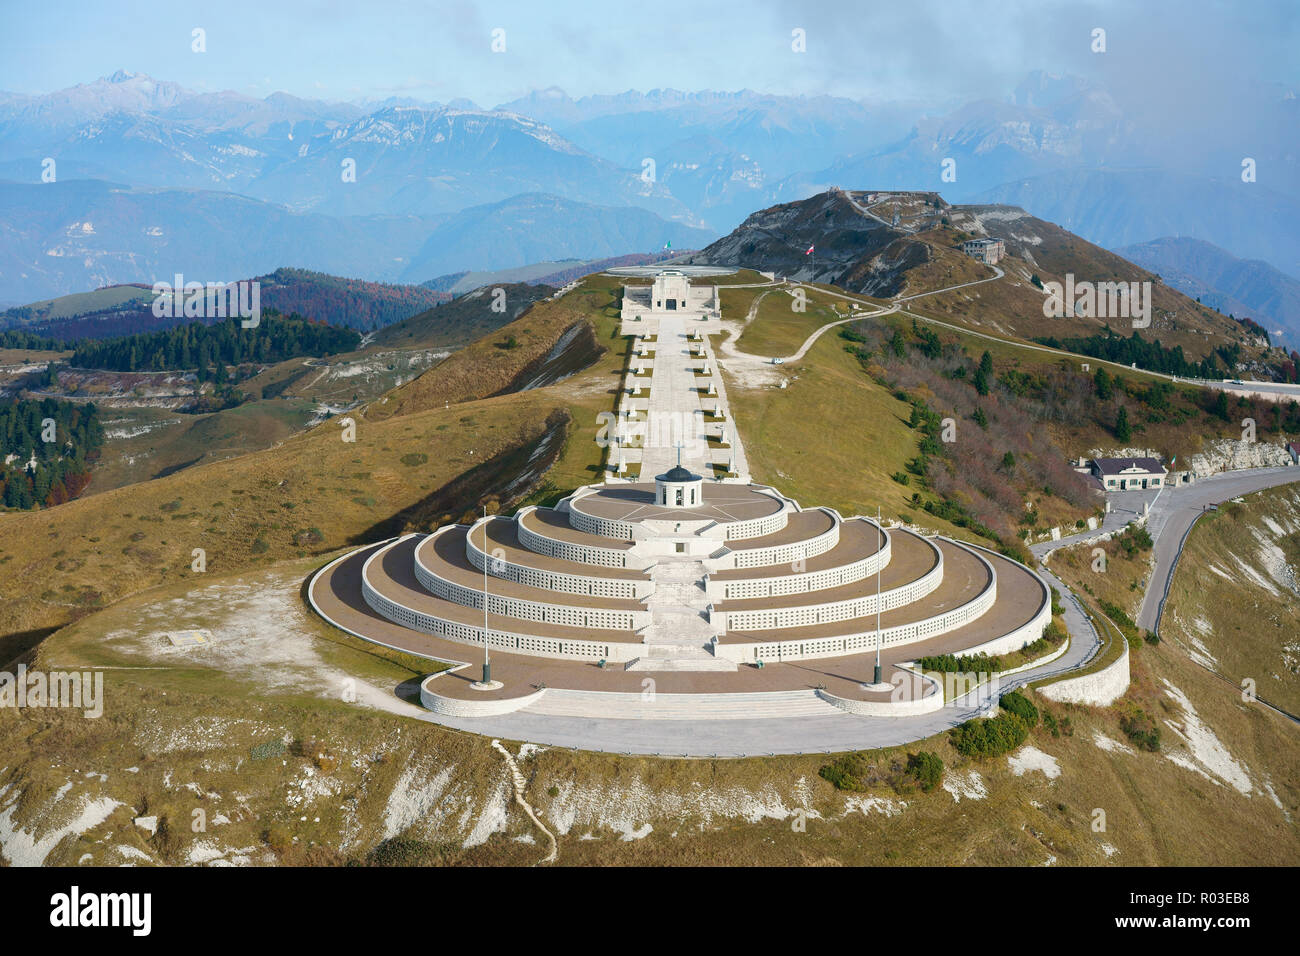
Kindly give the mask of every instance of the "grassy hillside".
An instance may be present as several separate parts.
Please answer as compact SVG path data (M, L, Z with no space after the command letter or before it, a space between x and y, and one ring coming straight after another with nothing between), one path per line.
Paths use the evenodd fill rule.
M414 681L428 665L354 641L322 625L300 603L300 583L321 558L193 583L177 582L73 625L42 646L37 664L107 667L105 715L94 721L66 711L0 712L0 746L9 757L0 782L21 791L10 825L52 836L44 863L75 863L88 852L93 863L411 864L530 865L546 856L550 841L515 804L505 761L488 739L415 720ZM1300 764L1291 730L1274 717L1240 705L1233 693L1169 646L1135 655L1136 685L1127 703L1158 715L1165 730L1160 751L1138 750L1120 727L1121 711L1036 703L1056 721L1056 734L1041 722L1012 757L968 758L956 753L946 733L912 745L862 754L864 790L838 791L819 773L837 754L712 761L626 757L504 743L524 773L526 798L555 839L561 865L1197 865L1237 863L1289 865L1300 848L1292 818L1300 809ZM940 787L924 793L902 772L908 754L924 750L940 756L946 768ZM86 800L108 798L124 804L84 832L58 830ZM213 639L205 648L172 649L161 634L178 626L207 627ZM29 862L33 851L17 840L2 850L14 862ZM157 815L162 824L152 836L131 821L142 814ZM207 831L193 833L194 810L203 810ZM1098 809L1105 812L1105 830L1094 830Z
M35 326L68 318L115 310L125 307L151 303L153 298L151 288L132 285L114 285L88 292L71 294L12 308L0 313L0 328Z
M1300 490L1292 485L1250 495L1200 519L1190 535L1177 569L1160 628L1162 637L1235 684L1250 678L1260 696L1292 713L1300 713L1300 601L1295 569L1300 566Z
M771 485L801 501L804 506L827 505L847 514L874 514L878 505L886 517L908 516L911 491L889 479L916 454L917 436L908 423L910 406L865 377L857 361L843 350L843 342L833 334L823 335L802 361L780 367L789 380L787 389L765 386L748 389L742 381L727 375L727 392L755 480ZM751 327L758 341L787 341L780 328L770 333L757 332L764 322L762 310Z
M617 281L596 277L557 303L547 302L357 415L357 442L345 445L334 420L269 450L29 516L0 516L1 658L25 651L46 628L95 612L45 639L31 654L41 667L107 667L105 715L97 721L60 711L0 712L0 747L8 756L0 782L18 794L10 825L53 836L44 863L156 862L532 864L545 855L549 840L515 805L505 762L489 740L416 721L415 681L429 665L363 644L324 626L302 603L301 582L345 544L443 521L509 485L547 428L560 456L530 500L550 500L599 474L598 412L611 408L627 346L617 335ZM1300 849L1292 819L1300 809L1300 759L1291 725L1252 706L1168 642L1133 652L1134 687L1118 707L1103 709L1037 703L1052 716L1011 759L962 757L947 735L863 756L863 791L839 792L819 773L836 755L706 761L660 760L507 745L525 773L527 798L557 840L560 864L713 865L905 864L1100 865L1290 864ZM918 450L909 404L872 379L845 340L828 332L801 362L783 366L787 389L727 381L755 475L808 503L860 512L906 513L910 491L888 477ZM938 754L947 768L940 788L922 793L902 771L909 751ZM58 830L86 800L107 798L123 804L85 832ZM1136 709L1162 728L1160 750L1140 750L1124 729ZM162 635L180 627L207 628L213 641L200 649L172 649ZM532 377L543 364L574 375L529 391L487 396ZM1142 564L1115 559L1107 585L1122 596ZM188 571L191 546L208 547L208 573ZM34 850L9 840L2 851L9 862L29 862ZM152 837L131 821L143 813L163 822ZM1077 588L1086 570L1053 564ZM193 810L206 811L208 832L192 832ZM1094 830L1097 809L1106 811L1105 831ZM98 775L70 777L70 765ZM497 349L512 334L521 345Z
M1099 333L1107 324L1127 334L1131 318L1044 317L1042 283L1064 280L1067 272L1080 282L1152 282L1151 324L1144 336L1159 339L1166 347L1181 346L1189 357L1202 358L1221 345L1241 344L1243 367L1264 375L1289 358L1243 326L1163 284L1156 275L1057 226L1010 206L951 206L935 193L871 193L834 190L756 212L732 232L690 260L763 268L802 281L831 283L846 291L890 297L963 286L919 300L928 311L965 327L1028 339L1039 336L1078 336ZM1007 256L999 265L1004 277L960 251L963 240L987 235L1004 240Z
M0 635L24 635L18 643L39 641L50 630L143 589L189 576L193 548L204 548L209 571L223 573L297 555L307 555L457 518L489 497L501 505L528 493L557 456L563 456L537 494L549 498L598 478L603 450L596 443L598 411L612 409L627 343L617 337L616 282L596 280L555 303L541 304L501 331L521 343L516 349L497 349L495 336L462 350L392 396L349 414L356 424L354 443L342 441L341 415L262 451L196 467L40 512L0 516ZM559 386L514 390L546 373L573 376ZM525 465L538 442L549 434L548 453ZM214 420L204 445L210 448L225 434ZM555 348L566 330L576 329L565 348Z
M379 347L439 347L462 346L492 332L517 318L535 302L554 292L549 286L520 283L502 284L479 288L442 305L421 312L377 331L367 343ZM504 311L494 311L495 298L493 292L495 288L504 289Z
M251 403L211 414L189 415L152 407L106 409L102 414L108 438L86 493L93 495L174 473L205 462L236 457L275 445L302 431L314 415L314 405L303 401L277 400Z
M410 410L467 401L527 385L548 363L548 358L563 360L560 355L550 356L552 349L567 331L576 335L581 356L573 371L595 358L598 347L587 330L590 316L612 307L618 287L614 280L595 277L557 301L536 301L519 320L492 326L497 332L485 335L455 353L438 366L437 374L424 376L396 390L367 409L366 415L374 420L407 414ZM473 294L472 308L491 315L492 290L485 288ZM510 289L505 290L507 307L518 308L530 299L520 299L511 307ZM537 287L522 287L535 299Z

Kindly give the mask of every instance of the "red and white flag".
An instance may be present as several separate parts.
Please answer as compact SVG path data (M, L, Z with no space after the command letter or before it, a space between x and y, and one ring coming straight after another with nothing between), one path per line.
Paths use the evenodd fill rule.
M810 255L814 252L815 245L810 245L806 251L804 255Z

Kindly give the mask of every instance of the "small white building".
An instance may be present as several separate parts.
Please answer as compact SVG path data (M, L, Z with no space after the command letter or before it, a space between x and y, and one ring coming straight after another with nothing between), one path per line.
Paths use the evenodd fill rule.
M679 464L663 474L656 476L656 500L659 506L689 508L701 506L703 499L703 477L691 472Z
M1105 491L1117 491L1159 488L1164 487L1167 470L1159 459L1147 457L1141 458L1097 458L1092 461L1092 473L1098 480Z

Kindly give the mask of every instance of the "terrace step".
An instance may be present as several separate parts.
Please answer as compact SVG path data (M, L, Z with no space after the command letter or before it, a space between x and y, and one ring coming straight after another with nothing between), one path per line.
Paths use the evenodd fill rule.
M632 671L716 672L735 672L738 668L737 663L730 660L715 658L707 654L701 657L668 657L648 655L634 659L625 665L625 670Z
M846 712L818 698L813 690L805 690L718 694L680 694L658 693L648 698L640 693L608 692L550 688L542 697L517 712L526 714L591 718L692 720L707 719L752 719L814 716L847 718Z

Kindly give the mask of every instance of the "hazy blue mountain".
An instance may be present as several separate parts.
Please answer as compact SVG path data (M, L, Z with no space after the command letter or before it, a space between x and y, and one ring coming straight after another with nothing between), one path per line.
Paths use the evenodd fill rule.
M757 207L769 202L773 184L799 170L818 167L839 156L853 154L888 142L904 133L912 121L910 111L899 105L875 107L835 96L794 97L763 94L748 90L731 93L660 90L571 99L562 91L550 88L500 106L545 121L579 146L621 166L641 170L651 161L658 180L710 227L720 231L732 228Z
M1016 205L1109 249L1170 236L1203 239L1244 258L1261 259L1286 272L1300 275L1300 202L1259 184L1230 180L1213 180L1161 170L1104 170L1065 172L1007 183L982 194L981 201Z
M53 184L31 185L0 182L0 208L7 210L5 228L0 233L0 301L16 303L118 283L155 281L179 272L196 281L219 281L269 272L289 261L295 266L336 274L382 280L395 278L438 220L413 216L334 217L297 213L277 205L218 191L141 189L97 181L61 181Z
M96 181L62 181L39 185L0 182L0 207L7 211L0 234L0 303L12 305L113 284L169 280L176 271L195 281L220 281L267 273L289 262L300 268L377 281L421 280L460 269L491 270L537 262L657 251L669 240L677 248L699 247L713 235L665 220L641 208L593 206L548 196L530 195L445 216L337 216L298 212L279 205L219 191L145 189Z
M293 158L304 143L362 114L357 106L301 99L281 92L259 99L232 92L195 93L141 74L119 71L111 76L39 97L15 96L0 100L0 176L19 182L40 182L44 157L55 158L58 179L98 178L138 185L239 190L270 167Z
M1131 162L1147 156L1147 143L1133 136L1123 113L1106 92L1080 80L1037 73L1030 75L1007 101L983 100L968 103L946 114L922 117L905 135L890 143L840 159L813 172L794 175L780 183L773 197L785 200L802 198L830 187L938 190L959 199L973 199L981 192L1018 177L1123 159ZM946 167L956 179L943 179Z
M344 214L412 212L418 214L449 212L534 191L609 204L643 206L669 217L690 219L690 211L662 186L582 150L542 123L516 114L394 107L367 115L308 145L302 155L274 168L248 186L249 194L294 206ZM355 161L356 182L343 182L341 165L348 159Z
M1116 248L1116 253L1162 276L1165 282L1225 314L1253 318L1272 333L1281 330L1289 343L1300 343L1300 281L1263 261L1242 259L1209 242L1187 237L1165 237L1148 242Z
M141 74L121 72L41 96L0 92L0 179L37 185L44 157L56 158L59 184L92 179L135 186L106 206L102 187L41 197L60 208L60 219L15 223L0 238L7 289L29 277L35 285L12 296L22 301L83 286L85 278L120 275L115 256L136 270L153 268L160 243L147 229L163 228L172 257L242 273L286 263L389 280L405 274L417 252L431 271L410 278L501 264L468 259L489 254L520 261L629 252L629 247L582 248L584 227L619 235L588 207L638 207L660 217L723 234L760 209L841 188L940 190L954 201L1020 205L1104 246L1115 247L1173 235L1191 236L1300 275L1300 236L1294 228L1300 204L1300 156L1293 147L1299 105L1285 90L1260 90L1260 107L1272 120L1248 137L1227 116L1211 142L1200 131L1164 130L1160 117L1133 116L1100 85L1074 77L1032 72L1003 100L980 100L929 113L907 103L870 104L831 96L789 97L744 90L734 92L661 90L572 98L557 88L538 91L489 111L461 99L445 105L395 97L378 102L332 103L276 93L261 99L234 92L200 93ZM499 248L436 249L429 241L452 242L456 231L443 219L465 210L464 229L488 207L535 193L572 202L544 213L546 253L533 254L513 235ZM277 207L246 252L231 251L225 229L189 230L148 195L158 188L234 194L225 205L208 196L199 203L253 231L251 197ZM291 218L288 210L350 220L336 228L375 243L352 251L354 267L334 261L336 237L297 233L309 219ZM1259 183L1234 181L1246 141L1259 164ZM251 263L275 236L298 243L258 266ZM955 181L943 181L943 159L955 160ZM343 181L344 161L355 161L356 182ZM74 232L90 219L99 239ZM77 195L97 204L83 209L67 203ZM559 223L558 210L576 217Z
M197 93L141 75L121 71L109 77L37 98L11 94L0 98L0 177L19 182L41 182L42 159L54 157L60 180L95 178L141 186L231 190L295 208L344 215L444 213L533 191L616 205L638 205L689 222L691 211L659 184L579 148L538 120L512 113L475 110L466 100L452 107L398 100L364 106L307 100L279 92L260 100L232 92ZM356 163L356 182L344 182L342 163L349 159Z
M636 252L657 252L670 242L676 249L700 248L717 234L664 220L645 210L625 207L619 208L576 202L545 194L526 194L500 202L467 209L444 220L431 233L400 275L403 282L422 282L453 272L482 270L488 262L491 269L507 269L545 261L573 259L594 259Z

